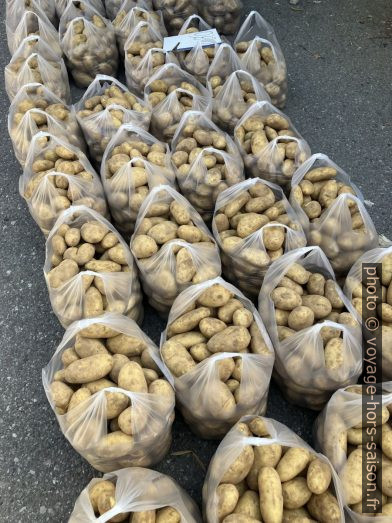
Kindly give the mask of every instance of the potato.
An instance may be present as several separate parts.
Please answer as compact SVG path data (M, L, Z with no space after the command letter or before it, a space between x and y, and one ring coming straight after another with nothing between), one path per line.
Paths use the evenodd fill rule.
M267 522L277 522L282 520L283 512L283 495L281 482L277 471L271 467L262 467L259 473L258 479L258 483L260 503L260 509L263 520Z
M233 484L228 483L219 485L217 489L218 503L218 514L219 520L223 519L227 515L233 512L235 508L239 498L239 494L237 489Z

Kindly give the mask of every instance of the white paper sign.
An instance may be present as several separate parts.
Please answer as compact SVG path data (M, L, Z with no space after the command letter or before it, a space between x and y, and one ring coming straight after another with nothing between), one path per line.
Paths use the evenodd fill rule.
M207 47L222 43L222 41L216 29L215 28L208 30L186 34L168 37L165 37L163 43L163 50L166 52L175 51L173 50L180 51L187 50L191 49L197 45L201 44L203 47Z

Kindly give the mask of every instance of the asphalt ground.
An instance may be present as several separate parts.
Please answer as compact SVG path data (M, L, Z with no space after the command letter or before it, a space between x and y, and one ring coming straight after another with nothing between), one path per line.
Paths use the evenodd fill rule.
M7 130L8 101L2 82L0 104L1 139L0 148L0 218L1 222L0 305L0 522L66 522L75 500L84 487L95 474L93 469L75 452L62 435L44 394L41 382L41 369L46 365L63 335L63 330L51 310L42 270L44 262L44 239L18 192L18 178L22 171L14 156ZM366 198L373 203L369 211L380 233L392 238L391 210L392 98L392 5L390 0L290 0L249 2L245 0L243 15L256 8L274 26L287 62L289 77L289 94L286 112L309 143L313 152L324 152L349 173ZM178 415L174 425L172 449L157 469L172 476L200 503L205 470L218 443L200 440L193 435ZM311 429L315 413L285 403L276 385L271 385L267 415L285 423L308 442L312 441ZM165 323L147 306L144 324L145 332L157 343ZM5 0L1 0L2 31L0 37L0 61L2 70L9 60L4 24L5 14Z

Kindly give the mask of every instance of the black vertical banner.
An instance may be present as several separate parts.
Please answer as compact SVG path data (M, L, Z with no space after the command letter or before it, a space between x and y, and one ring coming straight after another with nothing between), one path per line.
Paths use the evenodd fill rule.
M378 311L382 304L381 263L362 263L362 301L363 369L362 380L363 384L362 405L362 445L363 451L362 474L362 513L367 514L374 514L380 511L382 506L381 484L380 455L377 451L377 443L381 441L382 423L382 334L381 315Z

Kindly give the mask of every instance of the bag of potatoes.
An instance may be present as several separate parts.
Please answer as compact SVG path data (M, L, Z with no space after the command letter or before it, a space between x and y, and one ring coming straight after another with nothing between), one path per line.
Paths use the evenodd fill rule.
M70 0L60 20L59 30L60 44L66 59L67 66L75 82L78 87L88 87L98 73L112 76L116 76L118 64L118 54L114 30L110 21L104 17L86 1Z
M267 101L253 103L234 128L234 135L236 143L243 157L248 176L259 177L277 184L285 188L289 187L293 175L300 165L311 156L310 146L297 131L288 117Z
M124 44L125 62L126 75L135 68L138 68L146 54L151 49L163 49L163 36L158 26L148 21L140 21L132 30Z
M9 49L11 55L15 53L22 42L25 38L31 35L40 36L60 59L62 55L62 53L59 42L59 36L57 31L43 12L34 12L31 10L25 11L22 17L16 20L17 24L15 28L6 23L7 40Z
M213 97L214 97L218 94L228 77L235 71L244 69L243 65L232 47L229 43L223 43L217 46L215 55L208 70L206 80L206 84Z
M73 205L86 205L107 218L108 213L104 191L99 177L84 154L80 150L66 142L48 133L40 132L33 137L23 173L19 180L19 193L26 201L32 216L44 234L48 235L62 211Z
M356 260L367 250L374 248L378 245L378 236L374 225L365 207L362 194L359 190L351 181L348 175L325 155L316 153L300 166L293 176L291 183L290 201L299 218L307 235L309 244L318 245L323 249L336 273L345 275Z
M43 383L46 394L64 435L73 447L96 469L105 472L129 466L149 466L157 463L165 456L171 443L171 428L174 418L175 397L171 386L164 375L166 371L159 358L159 353L155 345L143 332L134 321L119 314L108 313L98 318L83 319L70 325L50 362L43 370Z
M306 245L306 238L301 226L298 222L296 215L280 187L258 178L252 178L243 181L223 191L218 197L215 208L212 224L212 230L216 241L220 248L224 275L228 279L232 281L246 294L252 296L258 295L266 272L271 263L289 251Z
M14 30L23 16L25 12L30 11L37 13L41 17L47 17L50 22L55 27L57 22L56 15L55 4L50 0L7 0L6 5L6 22L9 26L11 30Z
M316 420L314 428L314 434L316 445L330 460L340 478L342 485L342 496L347 516L346 521L353 523L369 523L379 520L385 522L391 521L392 513L392 446L391 442L392 428L390 414L392 410L392 382L385 382L377 386L377 396L368 396L363 398L366 392L362 385L351 386L337 390ZM379 493L373 492L373 498L378 497L383 501L376 514L362 512L363 493L362 486L363 470L364 466L362 454L365 450L377 457L377 471L368 470L370 476L377 478ZM365 409L375 410L375 400L379 410L373 414L378 428L373 426L370 420L367 425L364 416ZM372 494L370 484L367 493ZM379 394L379 389L382 385L382 395ZM372 466L369 460L367 466Z
M245 414L264 414L266 410L270 379L274 362L274 351L266 330L253 304L236 288L219 277L212 280L192 286L185 290L176 298L170 311L166 330L161 335L161 357L171 374L171 381L176 393L177 404L190 427L199 436L205 438L220 438Z
M203 506L206 523L260 523L264 522L283 523L344 523L345 519L344 515L340 481L329 460L322 454L317 453L303 440L289 428L276 420L259 416L245 416L233 427L220 444L211 460L203 488Z
M153 27L163 36L167 36L167 32L163 20L162 13L149 10L139 6L134 6L134 0L124 0L124 1L112 23L116 36L118 46L121 56L124 57L124 48L128 38L135 28L140 22L146 22Z
M217 0L213 1L207 0L201 0L200 7L200 13L210 26L217 29L218 33L226 35L231 35L237 32L240 23L241 11L243 4L241 0Z
M80 100L74 107L78 121L83 132L92 158L100 165L107 145L122 125L132 123L148 131L151 114L144 101L128 91L127 87L114 78L106 75L97 75Z
M168 145L159 141L147 132L130 124L121 127L106 149L101 168L101 176L113 220L118 230L125 236L129 238L134 231L134 227L140 207L152 188L161 184L175 186L175 176L171 162L171 155Z
M64 328L76 320L99 316L106 312L118 312L138 322L142 322L143 312L141 291L133 258L126 243L110 223L94 210L82 205L71 207L62 212L53 227L46 242L46 254L44 273L53 310Z
M200 216L185 198L169 185L159 185L152 188L140 207L133 235L130 242L130 247L137 263L144 291L148 297L149 303L162 314L166 316L177 295L188 287L214 278L221 274L221 264L218 250L212 235Z
M290 402L316 410L320 410L334 391L341 387L357 382L362 370L362 336L359 316L336 282L333 270L326 256L319 247L303 247L287 253L271 264L265 276L259 295L259 311L269 334L276 352L275 377L284 394Z
M347 276L344 287L344 293L357 311L360 317L364 319L362 311L363 297L364 291L362 277L362 264L366 263L373 264L382 264L377 269L380 287L377 288L377 294L381 296L382 303L378 304L376 309L371 313L378 319L381 330L382 351L379 351L382 359L382 374L384 380L392 380L392 270L392 247L383 248L379 247L364 253L355 263L350 270ZM372 291L369 287L368 292L369 297ZM369 336L374 337L369 332Z
M197 0L153 0L153 4L154 10L163 12L162 13L165 25L170 35L177 35L179 31L185 22L191 15L198 14L198 7Z
M59 98L43 85L38 83L31 83L22 86L10 105L8 117L8 131L12 141L15 154L18 161L24 166L33 136L41 131L49 133L65 141L74 146L83 150L85 149L85 144L83 136L73 111Z
M68 4L68 0L54 0L57 16L59 20L64 12ZM88 2L100 15L104 16L106 15L105 11L105 7L102 0L88 0ZM110 18L109 14L108 13L108 18ZM105 4L107 3L105 0Z
M114 20L121 8L124 3L124 0L105 0L105 7L107 16L110 20ZM126 4L129 9L133 7L140 7L149 11L153 10L152 4L152 0L128 0Z
M280 108L285 106L287 95L287 76L286 65L284 57L273 28L257 11L251 11L239 30L234 42L234 46L239 57L244 65L244 69L248 71L258 80L263 84L271 99L273 105Z
M202 519L196 504L182 488L170 477L155 471L139 467L121 469L105 475L101 478L94 478L81 493L76 502L68 523L95 523L98 517L100 521L129 521L135 523L201 523Z
M64 61L57 56L56 54L40 36L32 35L25 38L20 45L5 68L4 74L6 91L11 102L23 85L36 82L46 86L55 95L69 105L71 98L68 76Z
M178 126L171 145L172 153L172 161L176 169L176 175L181 191L200 214L206 222L211 218L217 197L222 191L244 179L244 172L242 160L237 148L231 137L216 126L205 113L197 111L187 111L183 116Z
M213 76L210 80L210 85L217 85L213 90L213 106L212 117L214 122L222 129L232 135L234 134L234 130L239 121L252 105L257 102L262 101L270 102L269 96L260 82L248 72L243 70L236 70L229 75L222 85L221 80L219 76Z
M203 112L209 117L211 116L212 104L211 96L207 89L191 75L183 70L174 63L169 63L159 69L148 82L145 87L144 94L146 102L150 105L152 112L151 125L150 130L158 139L170 143L177 129L177 127L184 113L191 110Z

